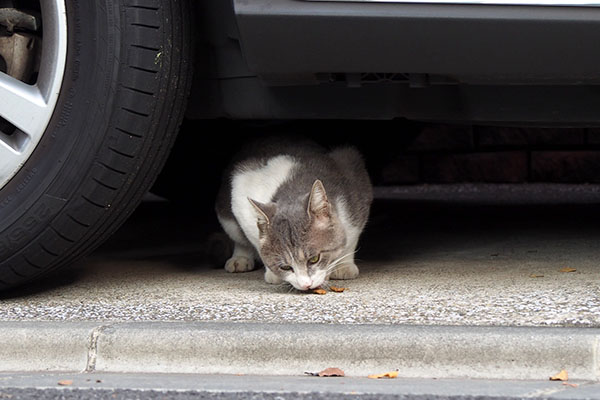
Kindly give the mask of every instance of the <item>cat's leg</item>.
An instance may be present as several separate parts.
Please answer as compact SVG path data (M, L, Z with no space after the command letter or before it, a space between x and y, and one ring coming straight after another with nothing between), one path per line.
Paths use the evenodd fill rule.
M255 256L254 250L252 246L247 246L236 242L234 246L233 256L225 262L225 270L229 272L245 272L250 271L254 269L255 264L254 260Z
M354 261L354 256L355 252L356 242L354 242L354 245L347 248L347 250L342 257L341 262L335 266L333 272L329 276L330 279L342 280L351 279L355 279L359 274L359 270Z
M265 280L267 283L274 284L280 284L284 281L281 278L274 273L267 267L265 267Z
M234 248L232 256L225 262L225 270L229 272L244 272L253 270L255 266L255 260L256 254L254 248L248 241L242 231L237 221L223 217L218 214L218 218L224 230L234 243Z

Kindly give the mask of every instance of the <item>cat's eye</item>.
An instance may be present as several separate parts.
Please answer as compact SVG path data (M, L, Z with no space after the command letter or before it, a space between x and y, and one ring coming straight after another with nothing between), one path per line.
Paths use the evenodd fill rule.
M292 266L288 265L283 265L279 267L281 270L286 271L291 271L293 269Z
M308 261L310 264L314 264L318 262L320 259L320 254L319 254L317 255L316 255L310 258Z

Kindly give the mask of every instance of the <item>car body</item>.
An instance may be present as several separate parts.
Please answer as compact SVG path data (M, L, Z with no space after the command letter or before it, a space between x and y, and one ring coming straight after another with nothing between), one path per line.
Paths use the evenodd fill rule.
M600 53L596 52L600 25L600 3L582 0L458 0L454 1L432 0L252 0L101 0L87 3L76 0L0 0L0 290L23 284L73 262L96 248L122 224L151 186L168 157L183 118L193 119L270 120L314 120L325 119L380 120L403 119L469 123L587 126L600 125Z
M211 108L191 98L190 116L221 116L237 118L399 118L469 122L589 125L598 124L598 93L600 55L595 51L600 23L600 9L595 1L373 1L235 0L231 2L206 1L200 6L202 41L212 58L200 53L204 60L211 59L210 66L201 78L208 98L221 100Z

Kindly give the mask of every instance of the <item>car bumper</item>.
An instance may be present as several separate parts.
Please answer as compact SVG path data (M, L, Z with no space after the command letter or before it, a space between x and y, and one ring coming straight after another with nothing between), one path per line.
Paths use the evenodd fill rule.
M444 76L444 80L472 83L519 83L565 84L600 83L600 53L597 49L600 32L600 7L562 6L443 4L424 4L381 2L334 2L283 0L233 0L245 59L252 71L265 77L325 73L392 73L423 74Z

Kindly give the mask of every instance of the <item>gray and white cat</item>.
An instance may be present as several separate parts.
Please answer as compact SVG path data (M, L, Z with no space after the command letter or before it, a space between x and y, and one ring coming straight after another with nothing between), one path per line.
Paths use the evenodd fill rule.
M317 289L329 279L352 279L358 276L359 270L354 261L354 255L359 237L367 221L372 200L372 188L361 154L354 147L342 147L329 151L309 141L286 141L279 138L255 143L240 154L226 173L216 204L217 217L224 230L234 242L233 256L225 263L225 269L230 272L242 272L254 269L256 260L260 257L265 267L265 282L276 284L286 281L299 290Z

